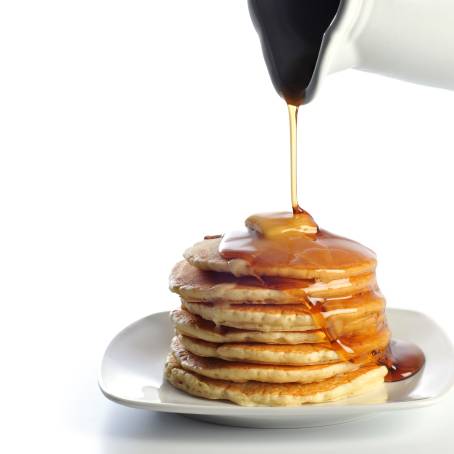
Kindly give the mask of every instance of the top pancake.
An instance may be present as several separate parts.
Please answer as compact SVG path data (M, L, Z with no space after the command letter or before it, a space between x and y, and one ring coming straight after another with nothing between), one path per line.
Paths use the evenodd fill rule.
M208 270L232 274L236 276L273 276L300 279L318 279L326 281L371 273L375 270L376 262L371 253L370 257L350 263L346 262L335 268L322 268L315 267L308 262L306 265L292 266L258 265L251 265L246 260L239 258L227 260L222 257L219 252L219 246L222 238L215 238L205 240L196 244L185 251L184 258L192 265L202 270ZM349 245L355 243L345 239L345 243ZM325 252L329 253L329 248Z

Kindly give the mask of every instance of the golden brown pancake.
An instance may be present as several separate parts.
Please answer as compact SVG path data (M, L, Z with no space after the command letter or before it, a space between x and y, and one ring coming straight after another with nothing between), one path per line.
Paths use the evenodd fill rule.
M360 395L383 386L383 379L387 372L386 368L382 366L364 366L359 369L324 380L320 382L306 384L296 383L265 383L253 381L245 383L234 383L230 381L211 379L183 369L173 355L169 355L166 365L165 375L168 381L177 388L195 396L211 399L229 400L237 404L245 406L296 406L311 403L320 403L338 400L353 396Z
M288 304L284 305L209 303L182 301L182 307L191 313L199 316L216 324L241 329L268 332L305 331L318 329L317 322L306 306L302 304ZM373 330L376 325L380 327L384 320L384 313L385 302L381 295L374 292L355 296L349 299L332 299L324 301L324 320L329 323L331 332L339 336L361 332L368 330Z
M303 383L309 383L321 381L343 373L358 369L359 366L350 362L340 362L324 365L296 366L256 364L251 364L240 362L225 361L219 359L196 356L185 349L177 337L172 340L172 352L180 367L184 369L206 377L215 379L226 380L237 383L243 383L249 381L256 381L268 383L290 383L294 382Z
M220 343L237 342L256 342L268 344L288 344L311 343L317 343L326 341L326 336L321 330L317 330L300 332L296 331L280 332L264 332L238 329L234 328L217 325L210 321L204 319L185 310L175 310L171 312L171 319L175 327L176 332L190 337L196 338L210 342Z
M313 279L300 280L287 278L265 277L259 279L255 277L245 276L236 278L229 273L219 273L201 270L183 261L174 266L170 278L170 290L178 294L184 299L188 301L215 302L231 302L276 304L289 304L301 302L307 297L337 297L348 296L363 292L376 286L375 277L373 273L333 280L328 282L324 282Z
M357 358L360 363L371 359L368 355L372 352L383 352L389 342L390 335L389 330L385 329L373 336L346 339L342 341L343 348L338 344L282 344L240 343L230 343L222 344L209 342L181 335L178 336L179 342L190 352L198 356L217 358L229 361L240 361L244 362L292 366L303 365L324 364Z
M217 272L230 273L236 276L274 276L298 279L319 279L325 281L372 273L375 269L376 265L376 261L371 252L371 257L360 262L356 262L342 268L330 269L326 269L283 266L257 266L251 267L248 262L242 259L225 260L220 254L218 249L221 241L220 237L214 239L208 239L198 243L185 251L184 258L192 265L202 270L209 270ZM344 240L347 242L355 243L347 239ZM327 248L326 252L330 252Z

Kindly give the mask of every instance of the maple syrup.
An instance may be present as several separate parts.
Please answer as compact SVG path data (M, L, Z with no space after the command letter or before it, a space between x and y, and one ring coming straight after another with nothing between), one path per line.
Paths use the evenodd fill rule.
M371 272L375 269L376 261L375 254L369 249L351 240L317 228L316 234L297 234L297 227L298 219L305 215L295 215L289 219L289 229L294 233L290 235L274 235L270 238L263 234L251 229L243 231L227 233L222 238L219 249L220 254L227 260L238 259L243 259L250 265L251 269L267 267L292 268L299 268L316 272L321 276L326 275L328 279L340 278L360 273ZM277 219L282 218L282 213L277 213ZM307 227L306 220L302 220L303 224ZM280 228L285 231L285 224Z
M277 289L295 295L311 315L316 327L322 330L329 344L339 355L342 360L363 364L374 363L386 365L389 371L386 380L390 382L402 380L416 374L424 364L424 355L418 347L412 344L398 340L389 341L385 313L385 303L373 279L370 287L365 289L358 295L347 295L335 298L313 298L306 295L304 289L316 284L327 288L336 281L323 282L316 279L299 280L280 277L262 277L257 284L272 289ZM284 218L280 212L274 219L270 215L266 215L271 234L267 235L263 225L259 226L262 233L249 229L245 232L225 234L220 243L219 252L225 259L244 259L252 268L265 266L312 268L318 272L329 271L333 277L336 271L346 273L354 267L369 262L373 272L375 265L375 256L372 251L354 242L318 229L316 234L301 233L300 229L295 228L295 218L302 215L294 215L288 219L288 231L285 226ZM381 305L378 310L373 311L365 317L358 316L359 306L373 303L374 299ZM231 277L237 283L254 281L254 277ZM379 336L379 344L374 344L371 340ZM249 225L257 225L257 216ZM357 276L351 276L345 281L353 281ZM346 329L349 323L353 323L352 328ZM276 234L281 229L282 237Z
M384 358L380 362L388 368L388 373L384 381L391 382L400 381L409 378L422 369L425 363L425 357L423 351L414 344L406 341L393 339L389 344Z
M300 214L304 214L304 212L300 206L298 202L297 179L297 159L298 155L297 150L297 133L298 115L299 107L295 105L288 104L289 121L290 129L290 165L291 187L291 193L292 211L294 215Z

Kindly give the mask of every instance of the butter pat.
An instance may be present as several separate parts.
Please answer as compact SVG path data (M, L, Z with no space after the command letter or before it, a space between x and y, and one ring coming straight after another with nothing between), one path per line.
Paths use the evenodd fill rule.
M318 231L318 226L310 215L305 212L297 214L294 214L290 212L279 212L275 213L269 213L252 215L246 219L246 226L251 230L252 230L266 238L291 237L303 235L315 235Z

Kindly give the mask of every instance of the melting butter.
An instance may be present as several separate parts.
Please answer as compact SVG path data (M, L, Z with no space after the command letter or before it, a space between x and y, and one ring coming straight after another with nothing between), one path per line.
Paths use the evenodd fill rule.
M315 235L318 231L318 226L310 215L305 212L295 214L288 212L279 212L277 213L270 213L253 215L247 218L246 222L246 226L260 235L266 238L288 237L304 235Z

